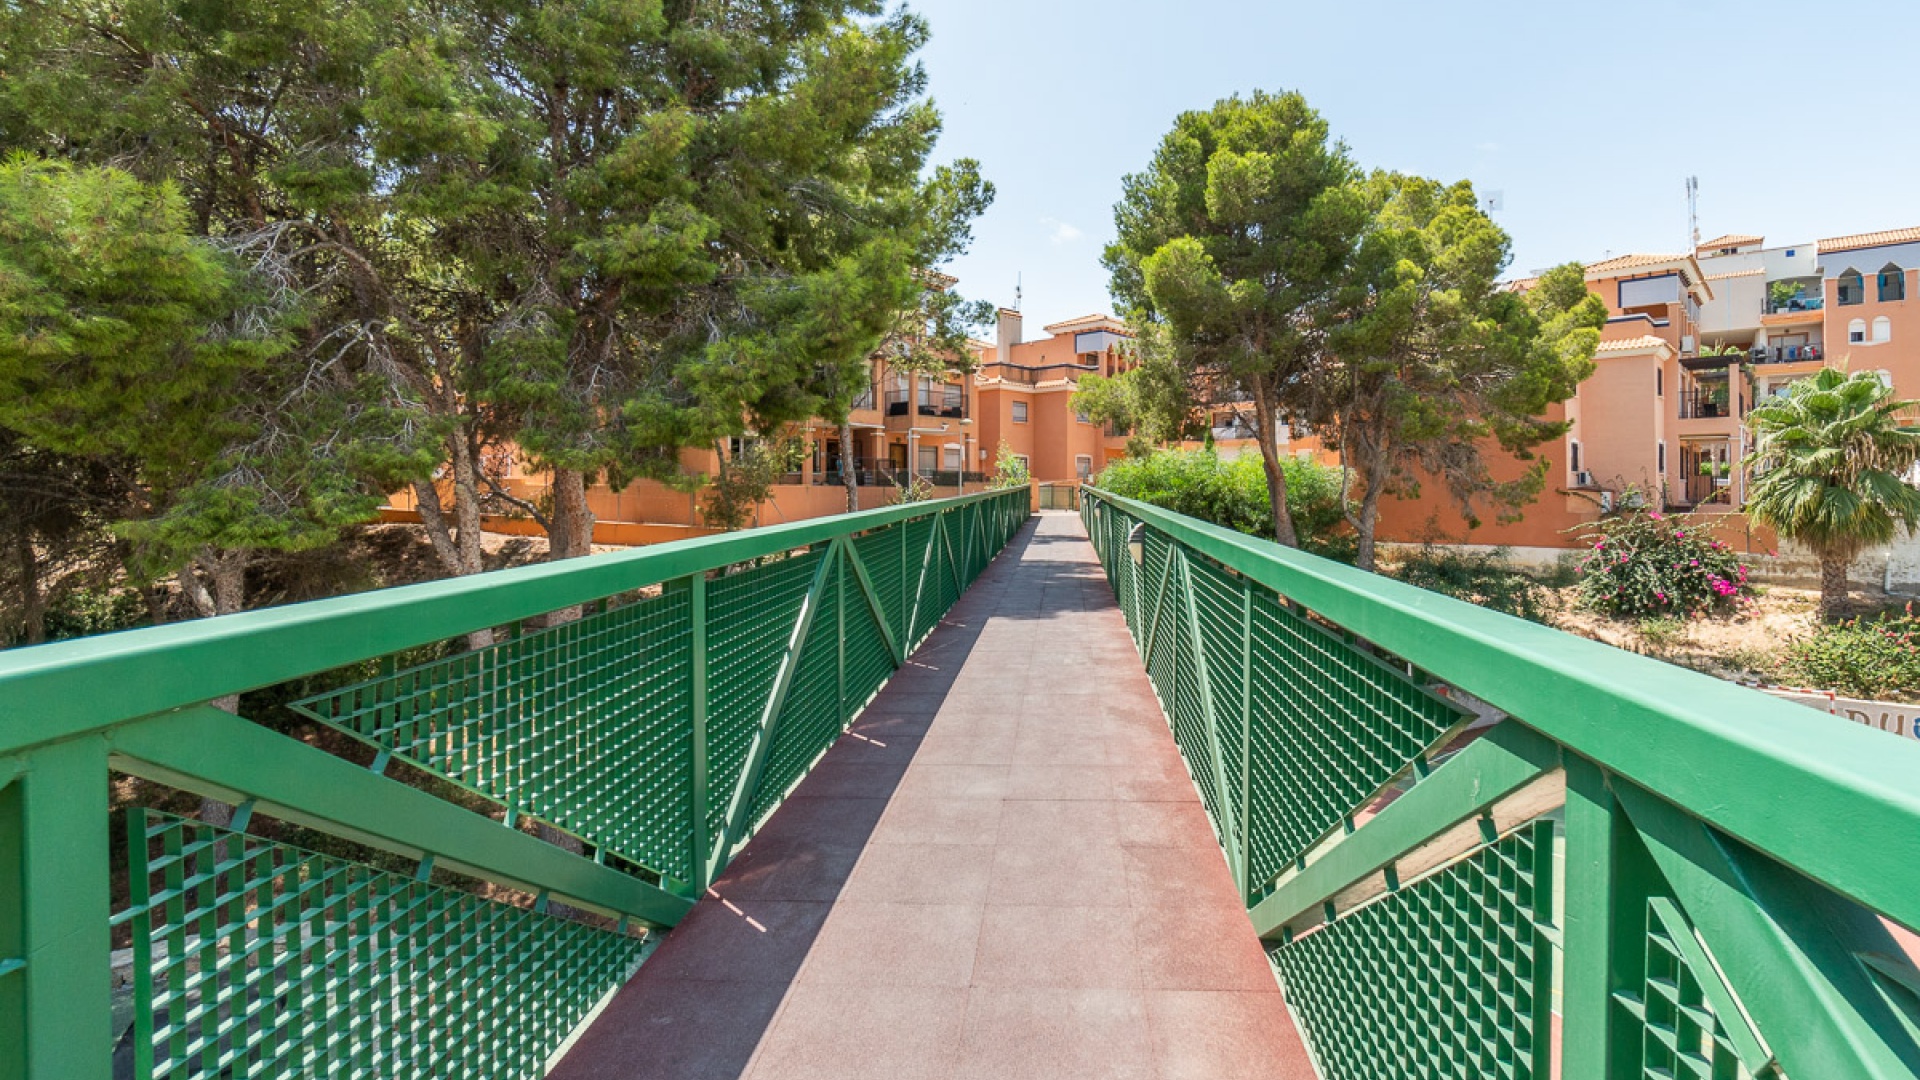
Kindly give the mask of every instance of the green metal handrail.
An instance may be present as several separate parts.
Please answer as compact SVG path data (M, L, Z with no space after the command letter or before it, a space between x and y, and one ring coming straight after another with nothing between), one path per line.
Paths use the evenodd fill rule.
M1555 1054L1564 1077L1920 1076L1920 977L1898 927L1920 927L1920 747L1776 698L1087 487L1081 510L1172 727L1325 1077L1548 1075ZM1565 1017L1557 1047L1549 1011Z
M0 1078L103 1078L108 1075L110 923L128 926L133 941L134 1061L140 1078L234 1075L532 1076L601 995L620 983L647 948L631 929L671 926L1029 516L1027 491L1013 490L876 510L0 654ZM136 809L127 820L131 906L109 909L108 781L118 771L237 806L234 823L224 828ZM323 685L293 708L372 749L371 770L205 703L311 676ZM265 816L408 860L405 874L255 836L248 826ZM504 824L385 774L398 762L504 810ZM527 894L531 907L463 891L448 873ZM481 630L501 631L495 644L472 651L449 643ZM567 847L528 833L532 821Z

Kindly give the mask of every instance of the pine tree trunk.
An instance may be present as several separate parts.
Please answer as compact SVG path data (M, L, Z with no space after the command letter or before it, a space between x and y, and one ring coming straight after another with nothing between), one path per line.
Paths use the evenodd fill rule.
M857 461L857 456L854 451L853 430L850 419L840 424L840 461L842 477L847 499L847 512L851 513L859 511L859 483Z
M576 470L555 469L552 476L553 492L553 515L549 536L549 560L558 560L590 555L594 519L587 502L584 474Z
M1268 405L1264 388L1255 384L1255 408L1261 411L1253 426L1266 475L1274 522L1274 539L1283 546L1298 547L1298 537L1287 501L1286 479L1278 451L1275 415Z
M45 599L41 584L40 568L30 532L23 528L17 536L16 549L19 563L23 637L27 645L45 642Z
M1820 608L1823 619L1831 622L1845 615L1848 602L1848 560L1824 555L1821 559L1821 597Z
M1356 567L1369 572L1376 571L1377 547L1376 538L1378 519L1379 489L1371 483L1363 496L1357 532Z

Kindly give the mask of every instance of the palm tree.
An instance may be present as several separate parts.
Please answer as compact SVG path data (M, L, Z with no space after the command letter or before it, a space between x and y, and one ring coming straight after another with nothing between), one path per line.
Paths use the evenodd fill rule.
M1826 369L1794 385L1788 395L1755 407L1749 417L1756 449L1744 462L1753 472L1746 508L1750 519L1810 548L1821 560L1821 613L1831 620L1847 602L1847 566L1863 549L1893 541L1898 527L1914 528L1920 521L1920 492L1904 478L1920 458L1920 430L1901 425L1899 415L1920 403L1893 399L1892 389L1873 371L1848 375L1836 369Z

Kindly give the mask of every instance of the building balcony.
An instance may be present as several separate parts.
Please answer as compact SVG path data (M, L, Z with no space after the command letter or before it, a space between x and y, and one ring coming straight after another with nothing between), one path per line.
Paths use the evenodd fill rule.
M1788 346L1756 346L1750 354L1751 362L1758 364L1785 363L1796 363L1821 360L1825 358L1822 346L1815 344Z
M885 397L885 415L890 421L896 418L925 417L948 419L961 419L968 416L968 396L964 387L956 383L942 386L912 390L890 390Z

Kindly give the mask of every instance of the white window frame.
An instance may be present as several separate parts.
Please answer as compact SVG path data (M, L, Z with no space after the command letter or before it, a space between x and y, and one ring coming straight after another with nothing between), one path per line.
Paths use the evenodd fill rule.
M1873 319L1869 342L1873 344L1888 343L1891 339L1891 321L1889 317L1882 315Z
M1093 473L1092 469L1093 459L1091 455L1080 454L1075 456L1075 463L1076 475L1083 480L1091 479Z

